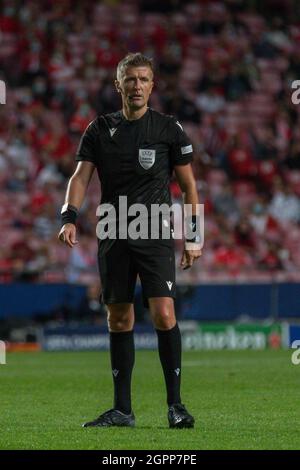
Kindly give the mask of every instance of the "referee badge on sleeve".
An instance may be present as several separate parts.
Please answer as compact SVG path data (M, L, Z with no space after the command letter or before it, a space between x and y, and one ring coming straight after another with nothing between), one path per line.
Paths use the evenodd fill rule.
M189 145L181 147L181 154L183 155L193 152L193 150L192 145Z
M153 165L155 162L156 150L152 149L139 149L139 162L142 167L146 170L150 169Z

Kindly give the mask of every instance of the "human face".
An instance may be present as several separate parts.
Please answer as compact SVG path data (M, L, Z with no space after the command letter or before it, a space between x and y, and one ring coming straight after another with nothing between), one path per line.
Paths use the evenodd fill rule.
M132 66L126 68L121 80L116 80L115 83L118 92L120 92L122 97L123 107L131 111L137 111L147 106L148 101L153 87L153 74L150 68L146 66L130 67Z

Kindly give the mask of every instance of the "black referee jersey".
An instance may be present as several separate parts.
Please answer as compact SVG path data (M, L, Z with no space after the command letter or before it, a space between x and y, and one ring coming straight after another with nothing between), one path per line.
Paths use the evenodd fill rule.
M151 204L172 204L169 187L170 178L175 165L184 165L192 162L192 146L190 141L179 122L173 117L148 108L144 115L136 120L127 120L121 111L96 117L89 125L82 136L76 155L76 161L90 161L96 166L101 185L101 203L109 203L118 208L119 196L127 196L127 205L138 203L146 206L150 212Z

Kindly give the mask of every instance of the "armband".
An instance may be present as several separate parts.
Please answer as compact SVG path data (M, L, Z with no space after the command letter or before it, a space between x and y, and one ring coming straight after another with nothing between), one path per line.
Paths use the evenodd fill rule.
M185 221L185 228L186 234L185 245L185 249L190 250L200 250L201 248L200 225L199 215L192 215L190 216L186 216Z
M78 212L77 208L67 203L63 205L61 211L61 219L62 225L64 225L68 223L72 223L72 224L76 225L76 221L78 216Z

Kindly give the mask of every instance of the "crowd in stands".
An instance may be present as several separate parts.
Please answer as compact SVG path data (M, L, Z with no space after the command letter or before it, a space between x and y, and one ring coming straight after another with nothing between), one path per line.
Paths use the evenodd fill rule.
M300 104L293 103L293 82L300 79L300 21L293 1L265 0L263 8L252 8L257 3L237 0L217 1L89 1L53 0L33 1L2 0L0 8L0 79L5 81L7 89L6 104L0 107L0 281L89 282L99 276L96 261L96 209L100 199L100 188L96 176L92 181L79 220L78 245L71 250L56 241L60 225L60 213L68 179L75 169L75 153L82 133L95 115L120 110L120 99L113 86L117 63L129 52L141 51L155 60L155 86L149 105L158 111L176 116L193 142L194 152L193 166L201 202L205 204L205 239L202 257L190 271L178 272L179 280L191 282L207 277L259 278L264 276L285 275L297 277L300 265ZM182 198L177 184L173 179L171 187L174 202ZM183 244L178 242L178 257Z

